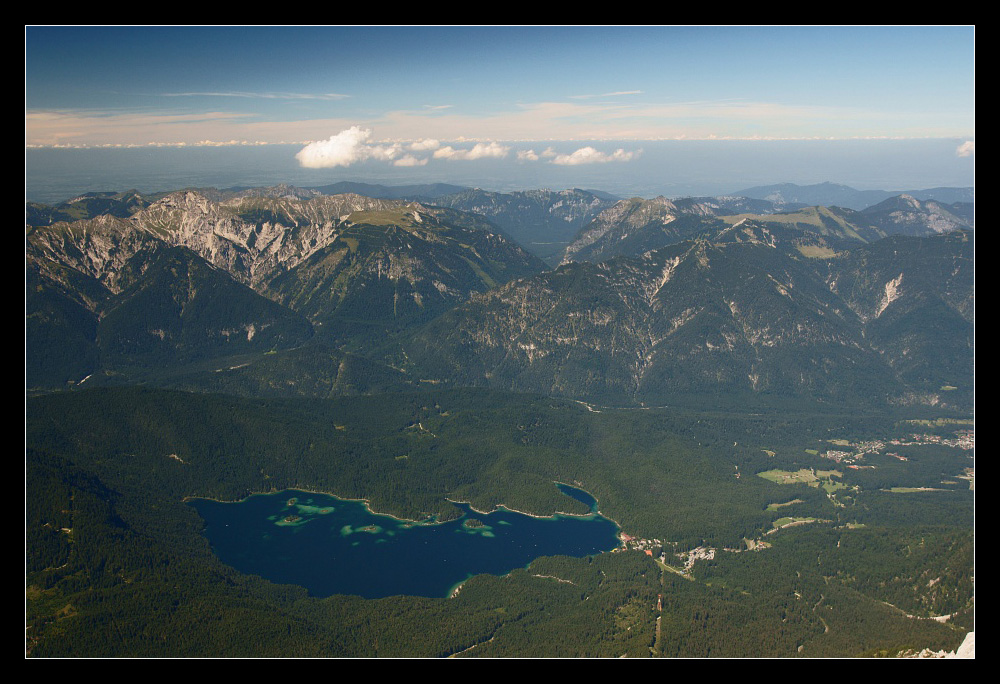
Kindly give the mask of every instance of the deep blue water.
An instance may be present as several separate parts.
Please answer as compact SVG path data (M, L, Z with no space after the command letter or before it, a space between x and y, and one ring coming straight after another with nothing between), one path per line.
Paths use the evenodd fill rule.
M591 515L539 518L501 509L492 513L478 513L465 504L455 504L464 512L460 519L443 523L416 523L370 512L364 502L340 499L328 495L289 490L275 494L255 495L241 502L227 503L198 499L190 501L205 521L204 533L221 561L245 573L259 575L274 582L301 585L318 598L340 593L372 598L401 595L446 597L455 586L475 574L505 574L543 555L566 555L581 557L614 549L619 545L617 524L596 513L596 501L585 491L559 484L560 491L592 507Z
M564 494L580 502L589 507L592 513L597 513L597 500L587 492L581 489L562 483L556 483L557 488Z

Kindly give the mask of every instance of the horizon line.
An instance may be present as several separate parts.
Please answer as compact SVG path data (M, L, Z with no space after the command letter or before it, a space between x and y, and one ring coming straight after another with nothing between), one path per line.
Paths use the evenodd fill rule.
M794 137L772 136L718 136L696 137L685 136L665 137L609 138L470 138L462 137L442 142L462 143L504 142L509 143L597 142L606 143L633 142L802 142L884 140L975 140L975 135L885 136L804 136ZM25 150L44 149L122 149L155 148L222 147L296 146L312 144L320 140L288 141L256 141L244 140L214 141L206 140L195 142L168 142L152 141L145 143L103 143L97 144L75 143L50 144L26 143ZM375 144L415 142L420 139L381 139Z

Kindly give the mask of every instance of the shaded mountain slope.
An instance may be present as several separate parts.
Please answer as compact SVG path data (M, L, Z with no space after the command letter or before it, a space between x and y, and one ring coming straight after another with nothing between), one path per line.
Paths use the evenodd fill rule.
M680 243L628 259L614 259L595 264L576 263L493 290L442 316L415 335L407 350L408 358L420 368L456 382L542 392L595 401L668 403L682 396L793 397L858 403L897 401L908 394L917 378L905 372L888 340L895 339L865 317L875 291L849 299L824 273L824 268L846 268L804 258L784 244L764 226L744 222L709 238ZM959 347L954 363L968 371L972 351L964 345L966 328L942 321L944 328L924 339L948 339ZM968 263L956 263L963 275L953 280L955 298L971 303ZM923 250L946 262L960 244L924 241ZM934 348L913 348L916 366L933 364ZM919 254L911 254L911 268L919 269ZM880 276L870 276L884 289Z

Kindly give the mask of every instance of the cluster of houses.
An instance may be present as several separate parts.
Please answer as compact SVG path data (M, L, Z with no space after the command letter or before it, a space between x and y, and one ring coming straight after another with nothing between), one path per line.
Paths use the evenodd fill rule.
M690 572L697 560L714 560L717 549L709 547L698 547L688 551L676 554L680 559L684 561L684 572Z
M872 440L868 441L863 441L856 444L844 444L851 447L852 451L834 450L829 450L820 455L824 458L834 460L837 464L844 463L848 464L854 463L862 459L868 454L877 454L885 449L886 443L880 440Z
M838 463L845 462L852 462L858 457L852 452L833 450L829 450L821 455L822 457L833 460Z
M663 541L656 539L645 539L634 537L622 532L620 538L622 542L622 546L617 550L633 550L645 552L646 555L653 556L653 552L654 548L658 548L663 546Z
M880 440L863 441L856 444L846 444L852 451L837 450L831 449L820 455L837 463L854 464L863 459L868 454L878 454L885 450L887 445L898 446L915 446L935 444L966 450L973 450L975 446L974 430L970 429L955 431L955 438L948 438L937 435L912 433L910 440L904 439L892 439L887 442ZM902 461L907 461L908 457L889 451L887 455ZM847 465L855 469L874 466Z
M911 433L912 442L899 439L890 440L890 444L901 446L908 446L932 444L937 444L965 450L973 450L975 447L975 433L973 429L963 429L955 432L955 438L948 438L937 435Z

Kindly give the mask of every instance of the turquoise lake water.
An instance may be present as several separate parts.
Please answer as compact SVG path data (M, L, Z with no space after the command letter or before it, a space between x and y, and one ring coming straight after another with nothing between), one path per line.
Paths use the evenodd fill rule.
M556 555L584 556L612 550L619 545L617 524L596 512L596 501L585 491L559 483L559 491L592 507L588 516L555 515L544 519L502 509L489 513L474 512L467 504L454 504L464 513L459 519L443 523L417 523L372 513L363 501L344 500L328 495L293 490L253 496L240 502L226 503L200 499L190 501L205 522L204 533L221 561L245 573L259 575L274 582L301 585L316 597L348 593L372 599L401 594L442 598L470 576L483 573L503 575L541 556Z

